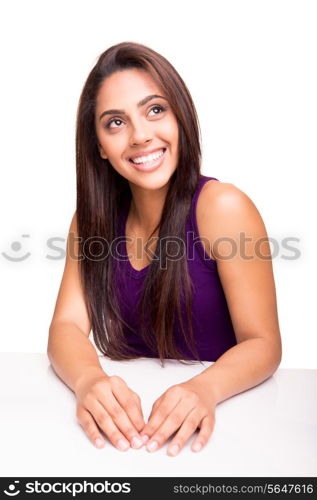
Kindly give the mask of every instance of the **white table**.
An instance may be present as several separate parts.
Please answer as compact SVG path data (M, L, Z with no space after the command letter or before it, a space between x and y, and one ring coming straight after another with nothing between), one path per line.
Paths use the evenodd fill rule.
M317 476L317 370L280 369L262 384L220 403L216 408L216 421L213 433L205 449L197 454L189 450L192 437L177 457L169 457L166 453L166 443L158 452L148 453L145 448L120 453L108 440L104 449L97 449L91 444L76 419L74 393L55 375L46 354L0 353L0 411L1 476L74 477L160 477L185 477L294 476ZM173 360L167 360L165 368L161 367L158 359L143 358L121 362L100 358L103 367L107 374L121 376L141 397L144 416L146 422L154 400L173 384L187 380L212 364L185 366Z

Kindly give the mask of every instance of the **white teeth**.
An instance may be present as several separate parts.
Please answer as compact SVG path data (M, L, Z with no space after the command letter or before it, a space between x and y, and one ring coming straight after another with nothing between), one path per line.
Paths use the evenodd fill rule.
M163 149L161 151L151 154L145 157L139 157L132 160L132 159L130 160L134 163L141 164L139 163L144 163L155 160L156 159L163 155L164 152Z

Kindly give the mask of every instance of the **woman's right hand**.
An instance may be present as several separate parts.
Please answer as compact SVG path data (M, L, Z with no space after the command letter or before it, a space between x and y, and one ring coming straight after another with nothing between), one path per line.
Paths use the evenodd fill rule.
M99 448L103 447L105 443L100 430L101 429L115 447L122 451L129 450L130 444L134 448L139 448L145 443L141 438L139 433L145 425L139 396L127 386L126 382L120 376L108 376L103 372L97 370L82 377L76 386L75 391L77 402L76 418L94 445Z

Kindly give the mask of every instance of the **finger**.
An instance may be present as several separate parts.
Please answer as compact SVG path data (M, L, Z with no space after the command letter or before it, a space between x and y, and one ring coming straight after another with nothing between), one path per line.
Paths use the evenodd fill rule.
M185 422L188 415L192 413L193 409L193 403L188 401L188 399L182 399L180 402L166 418L165 420L152 436L147 446L147 451L154 451L160 448L173 433L179 429L181 425ZM196 426L192 432L196 429L200 419L196 416L195 422Z
M98 400L92 400L87 408L88 410L100 428L105 434L109 439L112 444L117 448L122 451L126 451L130 448L130 444L122 433L115 424L106 409L102 406Z
M133 448L139 448L144 445L138 431L133 424L125 411L120 405L115 397L111 394L106 396L103 393L98 399L98 401L106 412L109 414L115 425L124 436L129 442Z
M79 408L76 414L78 422L86 433L91 442L98 448L104 448L105 442L94 420L89 412L83 408Z
M168 456L175 456L179 453L186 443L190 437L196 430L198 426L202 419L200 412L196 409L193 409L184 421L182 425L177 433L169 445L167 452Z
M135 399L138 411L140 416L139 425L138 425L135 423L136 426L138 431L140 431L144 428L145 424L145 422L142 408L141 404L141 400L137 393L133 393L133 396ZM135 422L134 419L133 422Z
M148 422L149 421L156 410L160 404L162 400L162 398L160 398L156 400L152 406L151 412L148 418Z
M145 423L141 406L141 402L139 396L131 391L131 390L127 388L118 394L114 392L115 397L121 406L126 412L132 422L138 431L142 430L145 425Z
M181 399L180 397L175 397L175 393L167 393L165 397L158 403L155 409L155 405L153 405L153 409L150 416L148 421L141 433L141 437L143 436L147 436L152 439L154 434L159 428L168 416L176 407Z
M196 438L193 442L191 448L191 450L195 452L199 452L207 443L213 431L215 423L215 418L213 417L207 416L202 419L200 426L200 430L197 437Z
M141 401L138 395L134 392L127 386L125 382L118 377L112 379L112 391L114 396L117 400L121 407L125 410L134 426L136 427L137 431L140 431L144 427L145 423L141 406Z

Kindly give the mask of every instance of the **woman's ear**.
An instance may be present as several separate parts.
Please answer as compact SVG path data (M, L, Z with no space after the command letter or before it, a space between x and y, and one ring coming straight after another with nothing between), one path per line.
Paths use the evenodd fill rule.
M107 159L107 156L106 156L102 147L98 142L98 147L101 158L106 159Z

